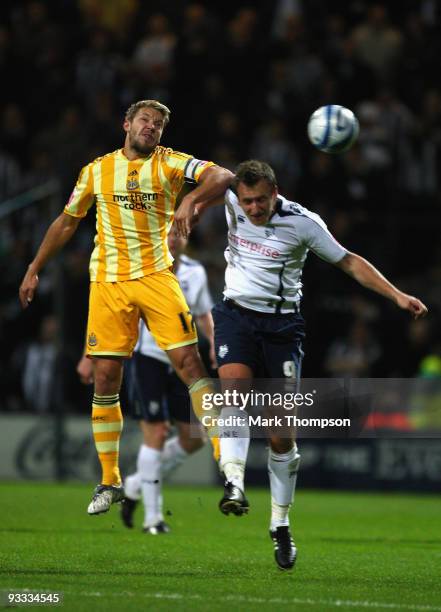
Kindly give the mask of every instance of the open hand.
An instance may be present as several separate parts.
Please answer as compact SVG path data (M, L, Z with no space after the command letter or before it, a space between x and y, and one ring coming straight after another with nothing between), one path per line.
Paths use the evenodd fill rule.
M178 235L187 239L195 222L197 222L198 216L197 212L195 210L195 205L193 199L187 196L186 195L181 202L178 209L175 214L174 222L176 226Z

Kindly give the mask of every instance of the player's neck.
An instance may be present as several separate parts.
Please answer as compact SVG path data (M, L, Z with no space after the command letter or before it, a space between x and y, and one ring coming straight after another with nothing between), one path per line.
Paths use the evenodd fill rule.
M122 151L124 155L129 161L133 161L137 159L148 158L152 153L156 147L152 148L150 151L145 153L141 153L134 149L128 145L125 144L122 150Z
M277 199L276 199L273 206L272 210L267 223L269 223L276 213L277 212L279 211L279 204Z

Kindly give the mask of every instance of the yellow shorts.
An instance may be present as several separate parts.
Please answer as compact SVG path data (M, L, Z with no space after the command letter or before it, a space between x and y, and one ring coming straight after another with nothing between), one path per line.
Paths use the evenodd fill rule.
M191 313L175 275L168 269L133 280L110 282L91 282L90 288L86 354L93 356L107 356L130 357L137 342L140 316L144 321L161 349L168 350L197 342L197 334Z

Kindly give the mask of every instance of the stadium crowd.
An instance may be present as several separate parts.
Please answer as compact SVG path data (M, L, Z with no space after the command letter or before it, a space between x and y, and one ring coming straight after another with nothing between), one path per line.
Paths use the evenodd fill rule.
M17 297L19 283L50 219L61 211L82 166L102 153L121 147L123 111L136 99L155 98L170 106L173 114L162 143L232 169L245 158L259 158L271 164L278 175L281 193L320 214L343 245L367 257L405 290L423 298L431 312L427 320L411 321L391 304L385 304L311 256L307 265L303 310L308 330L304 376L331 376L405 377L425 375L424 365L431 356L431 374L441 375L440 309L441 305L440 191L441 161L440 5L434 0L393 2L294 0L224 3L163 1L155 10L140 0L32 0L24 2L3 2L0 30L0 72L3 85L0 112L0 216L3 201L55 178L60 184L55 198L44 199L0 219L0 321L2 410L50 410L51 387L62 369L68 394L68 409L87 412L90 405L77 381L74 366L82 351L88 296L88 261L94 233L94 214L89 215L58 265L49 266L43 276L38 299L31 310L22 313ZM360 138L347 154L334 156L318 153L306 139L306 122L314 109L330 102L350 107L360 120ZM192 235L190 251L205 264L213 296L218 300L222 291L226 237L223 209L210 210Z

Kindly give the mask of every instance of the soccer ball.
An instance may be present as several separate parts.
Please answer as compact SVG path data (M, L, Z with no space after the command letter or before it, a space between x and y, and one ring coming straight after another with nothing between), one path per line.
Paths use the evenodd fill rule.
M357 119L351 110L339 105L327 105L319 108L312 114L308 122L307 131L310 142L317 148L322 151L328 153L340 153L349 149L358 137L359 131L359 124Z

